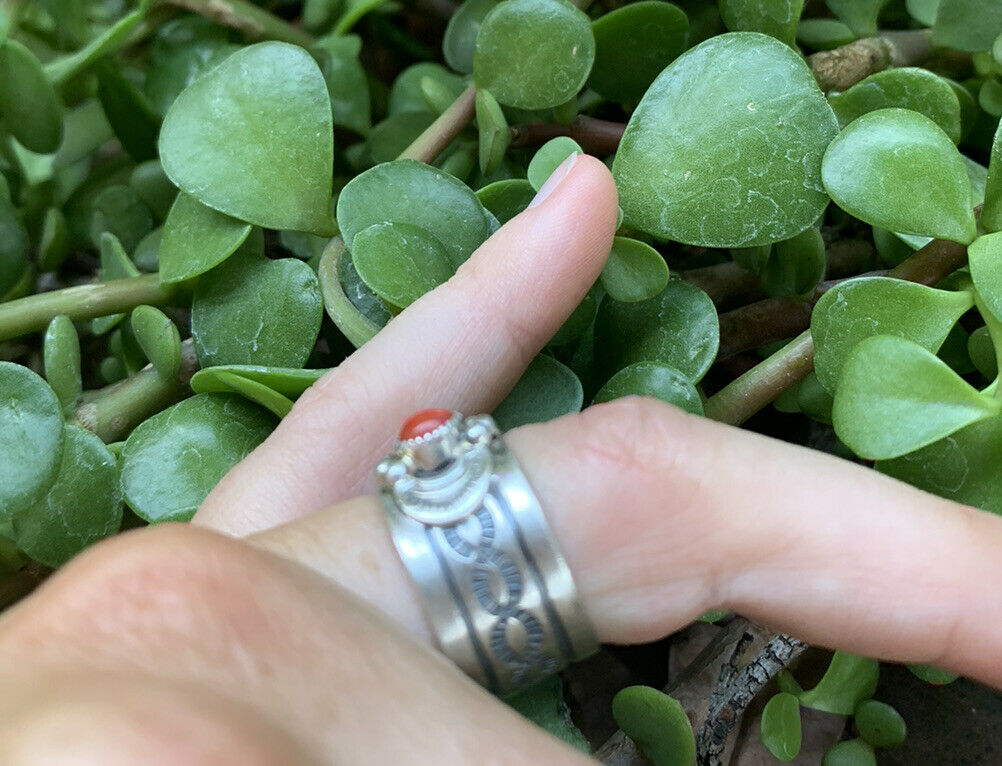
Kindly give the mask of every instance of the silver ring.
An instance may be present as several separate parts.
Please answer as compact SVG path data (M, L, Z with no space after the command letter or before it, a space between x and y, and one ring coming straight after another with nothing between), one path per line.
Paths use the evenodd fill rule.
M395 450L378 465L376 472L395 547L423 599L423 605L441 651L469 675L496 694L505 695L532 684L597 651L597 639L580 601L570 572L549 529L539 503L520 467L505 445L493 419L485 415L464 418L457 413L435 410L417 414L405 424Z

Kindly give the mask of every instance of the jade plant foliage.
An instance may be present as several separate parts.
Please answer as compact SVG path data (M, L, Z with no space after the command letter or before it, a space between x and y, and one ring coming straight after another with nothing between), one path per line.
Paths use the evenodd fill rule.
M734 423L829 450L943 497L1002 514L1002 5L996 0L637 0L457 0L417 5L371 0L43 0L0 3L0 580L27 566L58 567L88 546L134 526L187 520L227 471L264 440L308 388L425 294L447 281L490 235L520 214L567 156L587 152L609 165L619 192L619 226L599 278L494 411L504 429L546 420L631 394L656 398L694 414ZM807 691L787 672L762 710L759 742L780 761L795 759L810 738L803 709L850 717L842 742L830 742L824 764L874 764L876 749L900 745L907 724L875 695L878 663L838 652L821 680ZM633 685L621 692L607 712L655 764L692 764L698 741L680 704L656 689ZM597 746L572 726L557 680L514 702L517 708L580 748ZM954 678L935 668L916 666L912 672L934 685Z

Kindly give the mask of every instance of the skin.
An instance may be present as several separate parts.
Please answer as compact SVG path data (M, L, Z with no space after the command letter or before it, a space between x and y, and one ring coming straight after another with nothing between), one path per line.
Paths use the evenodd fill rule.
M215 489L190 526L168 526L129 533L87 551L0 620L0 764L186 764L388 763L585 764L591 761L530 725L468 680L432 649L426 624L371 492L371 470L408 414L431 406L477 412L491 409L594 282L609 248L616 220L615 188L602 163L580 156L552 185L544 200L506 225L446 284L407 309L377 337L306 393L273 435ZM629 398L509 434L508 440L539 495L601 641L644 642L669 634L711 608L727 607L814 643L885 659L933 664L1002 687L1002 595L1002 519L937 498L852 464L694 417L657 402Z

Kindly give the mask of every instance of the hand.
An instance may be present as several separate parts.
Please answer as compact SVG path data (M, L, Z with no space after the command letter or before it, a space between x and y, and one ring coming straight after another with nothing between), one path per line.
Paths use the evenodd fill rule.
M0 763L45 764L72 754L74 763L253 764L324 763L585 763L586 759L527 723L470 682L432 649L415 593L394 551L370 484L371 471L401 421L415 410L437 405L470 413L490 410L593 283L607 254L615 224L615 190L606 168L596 160L581 156L543 201L505 226L447 283L407 309L378 336L304 395L270 439L228 476L205 502L193 527L163 527L124 535L81 556L0 621ZM933 664L1002 686L1002 604L996 585L1002 572L1002 519L949 503L848 463L683 414L658 402L629 399L512 432L507 438L542 501L600 638L608 642L650 641L674 631L711 608L727 607L812 642L881 658Z

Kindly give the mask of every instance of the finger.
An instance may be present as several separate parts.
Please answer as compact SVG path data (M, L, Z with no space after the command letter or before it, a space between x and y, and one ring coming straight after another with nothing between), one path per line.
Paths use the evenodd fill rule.
M594 283L610 250L616 216L616 191L608 170L599 160L579 155L542 203L520 214L492 236L448 282L409 307L374 338L307 392L267 441L237 467L212 492L196 516L195 522L237 535L264 529L357 494L370 480L371 466L388 448L399 423L415 412L433 406L469 412L491 411Z
M601 640L626 643L654 640L675 630L711 608L729 608L815 643L884 659L933 664L1001 685L1002 601L996 585L1002 576L1002 519L945 501L853 464L688 415L660 403L632 399L601 406L543 425L517 429L507 439L540 497ZM252 542L307 563L365 599L421 637L429 637L418 599L395 553L375 498L331 509L251 538Z
M583 766L587 760L486 693L436 653L409 638L355 598L308 569L219 534L186 526L134 532L98 547L71 563L33 596L0 618L0 722L6 709L36 705L32 689L62 688L79 679L101 678L97 699L121 677L134 689L149 689L148 698L169 705L157 691L166 685L182 697L199 688L208 699L192 713L205 712L214 722L200 736L209 737L216 728L258 726L260 747L289 736L295 741L285 762L442 764L447 763L546 763L561 766ZM190 724L191 715L173 714L179 730ZM134 730L132 742L148 735Z

